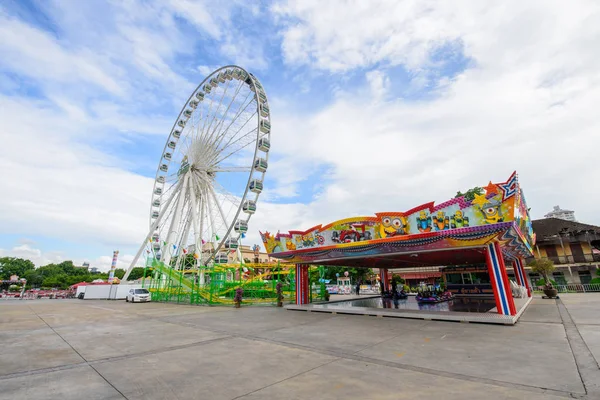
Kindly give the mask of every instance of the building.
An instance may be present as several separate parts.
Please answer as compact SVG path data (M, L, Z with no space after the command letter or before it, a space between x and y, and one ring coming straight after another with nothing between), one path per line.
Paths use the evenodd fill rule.
M554 280L559 284L571 283L576 284L585 284L595 277L596 270L600 264L600 227L557 218L547 218L532 221L533 229L536 234L536 242L534 253L536 259L542 259L546 258L552 260L557 268L554 273ZM540 277L526 268L533 285ZM528 263L534 259L528 259Z
M543 217L547 218L556 218L569 221L576 222L574 211L560 209L560 206L556 205L557 206L554 206L552 211L548 213Z
M262 251L261 246L256 245L252 246L244 245L239 245L239 251L233 250L227 250L223 249L218 253L227 255L227 263L233 264L238 263L242 260L247 263L264 263L277 262L277 260L270 257L266 252ZM202 258L207 260L214 251L214 243L210 242L207 242L202 244ZM188 250L192 255L195 251L195 245L189 245ZM223 256L217 256L221 263L225 262ZM258 247L256 252L254 247Z

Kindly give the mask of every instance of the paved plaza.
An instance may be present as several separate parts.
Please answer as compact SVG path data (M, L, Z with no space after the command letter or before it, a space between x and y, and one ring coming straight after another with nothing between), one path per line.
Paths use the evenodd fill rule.
M154 303L132 304L121 301L62 300L0 301L0 399L354 399L413 399L417 398L508 399L600 398L600 294L571 294L562 296L559 301L536 298L516 326L505 326L327 314L260 307L235 309Z

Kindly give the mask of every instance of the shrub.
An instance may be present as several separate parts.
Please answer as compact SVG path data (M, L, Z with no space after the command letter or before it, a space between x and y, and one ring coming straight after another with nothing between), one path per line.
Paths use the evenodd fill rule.
M599 278L595 278L590 281L589 284L600 284L600 276Z
M545 286L546 282L545 279L542 278L535 282L536 287L543 286ZM557 285L557 284L554 280L550 280L550 281L553 286Z
M544 278L545 284L549 280L553 286L557 284L550 279L549 279L550 275L555 269L554 263L548 259L537 259L528 265L532 268L532 272L539 274Z

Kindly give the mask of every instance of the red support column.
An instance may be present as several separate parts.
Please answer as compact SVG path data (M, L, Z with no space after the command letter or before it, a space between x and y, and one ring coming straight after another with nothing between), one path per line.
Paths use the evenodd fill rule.
M525 266L524 262L522 258L517 258L516 263L520 272L520 274L523 284L526 288L528 293L528 297L532 297L532 290L525 270Z
M309 296L308 265L296 264L296 305L309 304Z
M389 273L387 268L380 268L380 278L382 283L383 281L383 290L385 291L389 291L390 282L389 281Z
M524 286L521 279L521 272L516 260L514 260L513 262L512 260L512 265L514 272L515 278L518 285L523 286Z
M511 289L509 284L505 266L500 246L498 242L487 244L486 249L486 256L489 274L496 302L496 306L499 314L508 315L516 315L516 309L515 307Z

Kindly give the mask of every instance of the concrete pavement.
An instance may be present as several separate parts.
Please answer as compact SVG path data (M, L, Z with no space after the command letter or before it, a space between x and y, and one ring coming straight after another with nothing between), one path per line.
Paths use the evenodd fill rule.
M501 326L299 312L267 307L243 308L201 307L155 303L133 304L117 301L57 300L0 300L0 399L174 399L307 399L367 398L378 399L412 399L423 396L504 399L599 398L593 381L600 378L600 294L562 295L560 301L535 299L516 326Z

